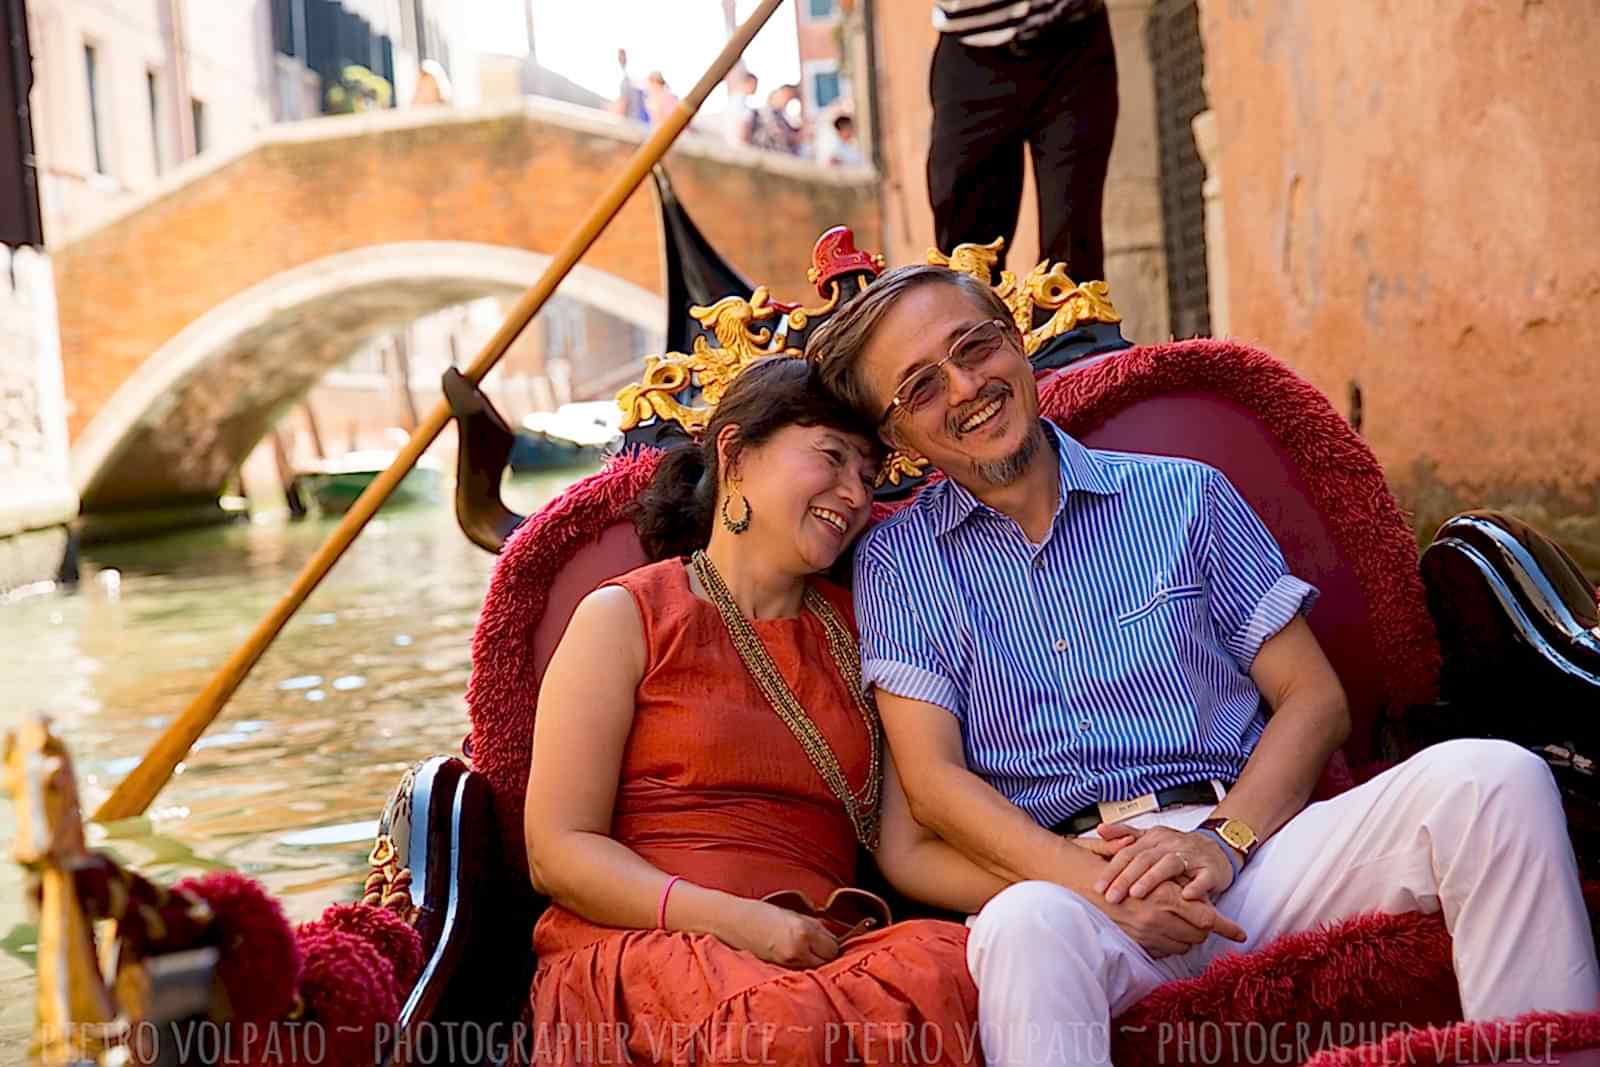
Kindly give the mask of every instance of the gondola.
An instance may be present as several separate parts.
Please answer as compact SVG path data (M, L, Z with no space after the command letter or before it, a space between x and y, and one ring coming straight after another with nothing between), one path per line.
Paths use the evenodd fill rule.
M700 235L662 182L673 351L646 359L640 380L619 393L627 448L531 517L510 513L497 495L511 432L483 395L457 376L444 382L461 429L457 514L466 536L499 556L474 638L469 732L460 755L429 756L407 772L383 811L362 898L295 933L304 960L300 984L264 1007L262 989L238 987L239 955L281 958L285 926L248 889L221 875L164 891L84 849L66 752L47 731L30 727L9 746L6 760L30 852L23 857L44 888L40 938L41 1023L64 1026L97 1018L137 1043L139 1021L195 1020L244 1011L292 1025L352 1026L360 1036L327 1062L500 1064L531 1033L518 1029L534 964L529 933L544 904L530 888L520 826L538 681L576 603L600 582L645 562L627 513L665 446L695 436L724 384L749 361L777 354L798 357L805 335L886 266L841 226L821 236L812 255L816 306L782 304L743 282ZM1593 584L1555 543L1515 518L1481 510L1450 518L1422 554L1372 452L1323 395L1263 350L1221 338L1129 345L1104 281L1074 282L1062 265L1042 264L1022 277L1003 271L996 288L1015 316L1040 379L1042 412L1088 445L1201 459L1223 470L1279 539L1292 570L1322 590L1309 620L1346 688L1354 730L1325 770L1315 796L1333 795L1426 745L1460 735L1506 737L1541 753L1557 774L1590 900L1600 901L1600 812L1593 776L1600 745L1590 714L1600 701L1600 621ZM1462 1022L1444 926L1439 916L1372 914L1219 960L1202 977L1162 987L1112 1025L1112 1056L1119 1067L1178 1062L1295 1064L1330 1050L1339 1064L1476 1062L1492 1046L1506 1060L1600 1048L1600 1014L1551 1017L1533 1049L1526 1025ZM88 925L122 900L122 967L143 998L120 998L104 982ZM928 476L919 457L897 453L883 467L875 515L903 506ZM929 253L929 260L990 281L998 244ZM1262 1034L1260 1043L1183 1049L1198 1034ZM1313 1041L1274 1042L1278 1024L1312 1023ZM348 990L383 985L356 1010ZM879 883L899 915L920 913Z

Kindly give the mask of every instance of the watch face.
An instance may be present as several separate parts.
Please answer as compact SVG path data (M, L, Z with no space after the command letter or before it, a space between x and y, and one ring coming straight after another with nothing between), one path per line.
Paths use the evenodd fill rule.
M1218 833L1233 846L1243 851L1247 851L1255 842L1255 836L1249 828L1238 821L1229 819L1218 828Z

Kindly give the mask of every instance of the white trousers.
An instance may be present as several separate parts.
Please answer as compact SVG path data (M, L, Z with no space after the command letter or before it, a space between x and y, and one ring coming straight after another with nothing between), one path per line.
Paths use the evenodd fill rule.
M1197 976L1217 956L1259 948L1279 937L1369 912L1441 912L1453 939L1453 963L1466 1019L1498 1018L1533 1011L1590 1011L1600 1008L1600 984L1591 930L1556 784L1541 758L1509 742L1471 739L1440 743L1333 799L1310 805L1261 845L1229 890L1214 900L1217 910L1242 926L1250 939L1243 946L1215 935L1182 955L1153 959L1100 910L1067 888L1045 881L1018 882L993 898L969 923L968 963L979 991L979 1023L985 1056L991 1067L1106 1063L1108 1023L1166 981ZM1128 825L1193 828L1212 811L1209 806L1184 806L1134 817Z

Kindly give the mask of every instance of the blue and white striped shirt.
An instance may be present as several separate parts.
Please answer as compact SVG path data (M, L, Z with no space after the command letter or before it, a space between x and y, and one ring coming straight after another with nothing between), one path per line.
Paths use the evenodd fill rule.
M949 479L926 488L915 501L868 532L856 553L854 591L865 685L945 707L959 719L968 766L1042 825L1051 826L1093 802L1128 799L1160 788L1213 778L1235 781L1265 726L1260 694L1247 672L1262 644L1313 603L1317 590L1291 575L1271 534L1220 471L1185 459L1087 449L1045 420L1059 459L1061 501L1043 544L1031 544L1019 526Z

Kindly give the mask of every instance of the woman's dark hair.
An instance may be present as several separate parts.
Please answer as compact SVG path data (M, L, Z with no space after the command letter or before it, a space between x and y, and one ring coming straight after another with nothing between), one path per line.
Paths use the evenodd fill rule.
M672 447L663 455L652 479L634 505L633 519L646 555L652 561L685 556L709 544L721 475L716 440L723 428L731 424L740 429L728 452L732 462L744 447L759 447L787 426L826 427L869 440L880 460L884 449L873 427L839 402L824 387L819 369L807 360L795 357L771 357L754 362L742 370L730 385L712 415L700 441Z

